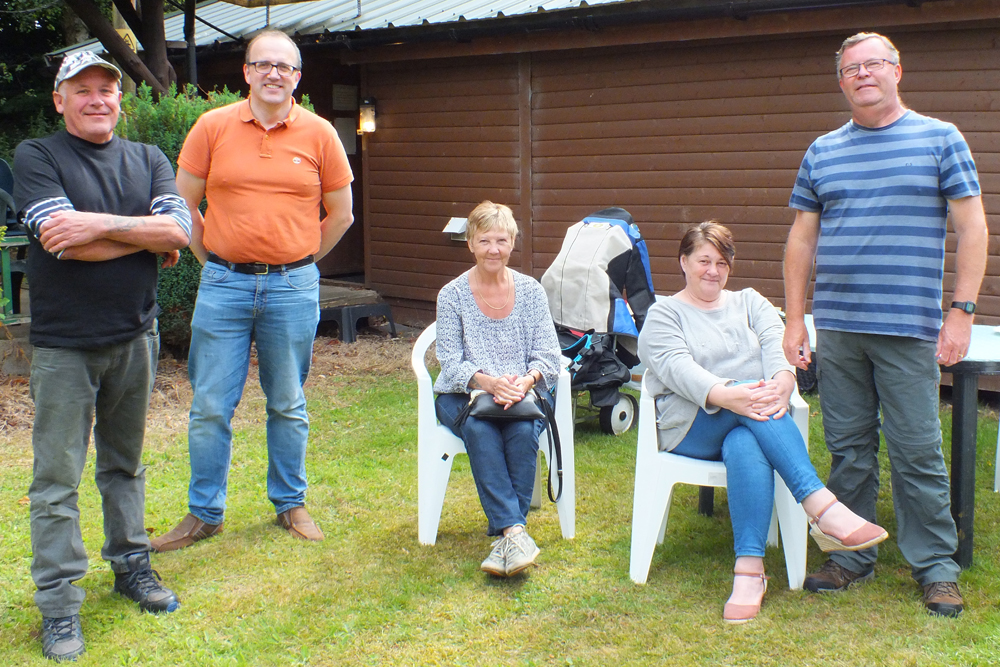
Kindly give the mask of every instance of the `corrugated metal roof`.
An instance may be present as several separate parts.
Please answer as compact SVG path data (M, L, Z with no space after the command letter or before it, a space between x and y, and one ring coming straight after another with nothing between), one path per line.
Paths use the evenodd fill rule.
M269 10L263 7L246 8L218 0L197 4L196 15L220 30L213 29L201 21L197 21L195 42L199 46L232 41L225 33L239 37L251 35L267 26L291 34L317 34L325 32L365 31L485 20L601 5L620 4L631 0L549 0L541 2L534 0L359 0L321 0L272 6ZM167 41L183 41L184 13L178 12L165 17L165 34ZM104 51L98 40L94 39L54 52L65 54L86 50Z

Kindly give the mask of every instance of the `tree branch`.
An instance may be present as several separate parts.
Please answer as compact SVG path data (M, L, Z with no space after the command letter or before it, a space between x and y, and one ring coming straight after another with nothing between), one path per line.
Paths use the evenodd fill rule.
M157 94L165 94L167 90L166 82L157 78L143 62L127 45L111 24L103 15L94 0L64 0L85 24L92 35L96 37L133 80L146 82ZM166 60L165 42L160 40L163 49L162 60ZM160 31L162 35L162 11L159 16L161 20ZM148 51L151 45L144 44Z
M115 6L118 10L123 19L140 41L144 42L142 33L143 27L139 16L134 7L129 0L113 0Z

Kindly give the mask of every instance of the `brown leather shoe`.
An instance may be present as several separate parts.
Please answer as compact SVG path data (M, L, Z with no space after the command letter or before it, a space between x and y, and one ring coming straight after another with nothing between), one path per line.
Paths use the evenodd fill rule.
M160 553L181 549L189 546L201 540L217 535L223 531L224 522L217 525L205 523L189 512L176 527L167 533L151 540L153 550Z
M304 507L295 507L277 515L277 523L284 528L292 535L298 538L313 541L320 541L324 539L323 533L316 525Z

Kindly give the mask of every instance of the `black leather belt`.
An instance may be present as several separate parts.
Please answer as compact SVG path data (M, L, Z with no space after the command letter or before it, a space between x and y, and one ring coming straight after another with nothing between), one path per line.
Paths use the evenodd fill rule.
M215 254L210 252L208 255L208 261L214 263L225 266L231 270L242 274L257 275L264 275L270 273L281 272L307 266L314 263L314 257L310 255L298 261L286 264L276 265L261 263L235 263L227 261Z

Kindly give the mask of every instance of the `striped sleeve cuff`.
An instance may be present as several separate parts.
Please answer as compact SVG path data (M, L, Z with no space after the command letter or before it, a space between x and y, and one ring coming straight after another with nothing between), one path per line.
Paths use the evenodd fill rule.
M56 197L47 199L40 200L31 204L25 211L24 223L29 230L36 238L40 235L43 225L49 220L51 215L56 212L66 210L70 211L75 210L71 202L66 197Z
M163 195L156 198L151 202L150 211L152 215L165 215L173 218L177 223L185 232L190 240L191 235L192 223L190 212L186 203L179 195Z

